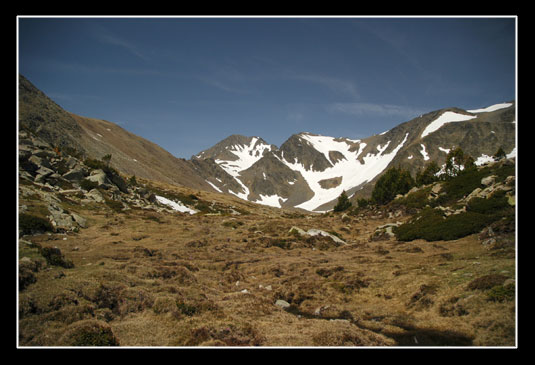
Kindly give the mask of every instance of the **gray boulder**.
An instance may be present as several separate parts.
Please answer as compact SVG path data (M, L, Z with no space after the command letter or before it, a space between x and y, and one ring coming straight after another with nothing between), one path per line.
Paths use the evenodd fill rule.
M93 189L86 193L85 192L85 196L88 198L97 202L104 202L105 200L102 194L96 189Z
M68 172L63 175L63 178L70 181L79 181L86 177L88 174L87 170L81 167L77 167L68 171Z
M95 170L93 170L90 175L86 179L93 182L96 182L99 186L107 189L111 183L106 174L103 170L99 169Z

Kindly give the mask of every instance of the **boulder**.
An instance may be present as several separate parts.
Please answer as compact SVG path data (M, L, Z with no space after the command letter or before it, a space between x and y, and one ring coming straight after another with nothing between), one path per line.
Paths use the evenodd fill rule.
M290 306L290 304L284 300L278 299L275 304L277 306L283 309L288 309Z
M301 236L306 235L306 232L302 229L298 227L294 226L289 230L290 235L291 234L297 234Z
M86 179L90 181L98 183L99 187L108 188L111 183L107 177L106 173L102 170L101 169L97 169L92 171L90 175Z
M481 180L481 184L485 186L488 186L494 184L495 180L497 177L496 175L493 175L485 177Z
M104 202L105 200L102 194L97 189L93 189L86 193L85 192L85 196L88 198L93 200L97 202Z
M47 167L41 166L34 172L36 173L35 182L42 183L51 175L55 172Z
M51 169L51 166L49 162L44 158L42 158L36 155L33 155L29 157L28 160L29 161L37 166L38 166L38 168L43 166L49 169Z
M347 244L346 242L342 240L338 237L332 234L322 230L316 229L310 229L305 233L310 236L314 236L319 235L331 238L334 242L342 244Z
M71 181L79 181L86 177L88 175L87 170L81 167L77 167L70 170L66 173L63 176L64 179Z

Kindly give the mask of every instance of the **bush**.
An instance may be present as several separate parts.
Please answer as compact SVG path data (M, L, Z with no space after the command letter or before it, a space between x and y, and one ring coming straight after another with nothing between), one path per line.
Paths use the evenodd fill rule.
M440 170L439 166L438 165L435 161L431 161L426 167L423 172L418 172L416 176L416 185L419 186L430 184L436 181L438 181L438 177L436 175Z
M52 224L45 218L39 217L32 215L21 213L19 216L19 230L22 235L31 234L41 233L43 232L54 231Z
M333 207L334 212L340 212L344 211L348 209L352 206L352 204L349 200L347 196L345 191L343 191L340 196L339 195L338 201L334 208Z
M487 294L487 298L489 301L500 302L514 300L515 296L515 285L510 285L502 286L504 285L499 285L492 288Z
M98 187L98 183L97 182L86 179L83 179L80 183L80 187L85 190L88 191Z
M474 212L467 212L459 214L451 215L445 218L440 210L431 208L425 208L420 214L410 221L396 228L392 229L399 241L409 241L417 239L423 239L428 241L449 240L457 239L478 232L492 222L493 218L486 215Z
M475 279L468 284L468 289L473 290L487 290L492 288L496 286L502 285L507 279L507 277L503 275L495 274L490 274Z
M465 154L461 148L457 147L449 152L446 158L445 173L441 177L446 180L458 176L462 171L466 171L471 169L475 166L473 158L469 155Z
M69 260L65 259L59 248L51 247L44 247L40 249L42 255L46 260L47 264L55 266L58 266L66 268L73 268L74 264Z
M505 195L505 191L501 191L493 194L493 195L486 199L484 198L472 198L469 203L467 209L474 212L485 214L492 214L490 215L498 214L504 210L512 207L508 204L508 200Z

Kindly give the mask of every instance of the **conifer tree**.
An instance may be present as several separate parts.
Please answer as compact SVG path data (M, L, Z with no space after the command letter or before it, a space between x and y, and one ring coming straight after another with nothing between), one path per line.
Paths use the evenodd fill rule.
M352 204L349 200L346 194L345 189L341 194L338 199L338 201L333 210L336 212L340 212L344 211L348 209L352 206Z

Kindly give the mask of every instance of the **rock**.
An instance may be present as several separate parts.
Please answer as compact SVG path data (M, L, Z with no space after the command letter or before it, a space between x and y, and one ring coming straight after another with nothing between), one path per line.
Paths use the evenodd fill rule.
M373 234L370 238L371 241L374 241L387 240L396 236L393 232L393 227L398 227L403 223L399 222L395 222L397 223L388 223L384 225L378 226Z
M512 185L514 186L516 178L515 176L508 176L505 180L505 184L510 186Z
M86 193L85 192L85 196L97 202L104 202L105 200L102 194L97 189L93 189Z
M75 222L73 218L70 214L66 214L61 207L52 204L48 206L48 211L52 214L48 217L54 227L65 230L72 230L76 228Z
M283 309L286 309L290 307L290 304L287 302L283 300L280 299L276 301L275 305Z
M493 175L486 177L481 180L481 184L485 186L488 186L494 184L495 180L497 176L496 175Z
M54 171L46 167L42 166L35 171L36 175L35 180L35 182L44 182L44 180L54 173Z
M322 230L316 229L310 229L305 233L308 235L313 236L320 235L325 236L331 238L334 242L342 244L347 244L346 242L342 240L338 237L334 235L329 233Z
M113 184L123 193L128 193L128 189L126 181L120 176L115 174L112 174L109 176L108 177Z
M75 213L71 213L71 215L74 220L80 227L85 228L87 227L87 220L79 215Z
M82 167L78 167L70 170L66 173L63 176L64 179L71 181L79 181L86 177L88 175L87 171L83 168Z
M432 194L436 194L437 195L441 192L442 188L442 184L441 183L437 183L439 184L436 184L432 187L431 192Z
M35 155L32 155L32 156L28 158L28 161L34 164L39 167L45 167L49 169L51 169L51 165L50 164L47 160L42 158Z
M107 177L105 172L100 169L96 169L98 170L93 170L90 175L86 179L90 181L95 182L99 184L99 187L103 187L107 188L111 183Z
M306 232L302 229L298 227L294 226L289 230L290 235L291 234L299 234L301 236L306 235Z

